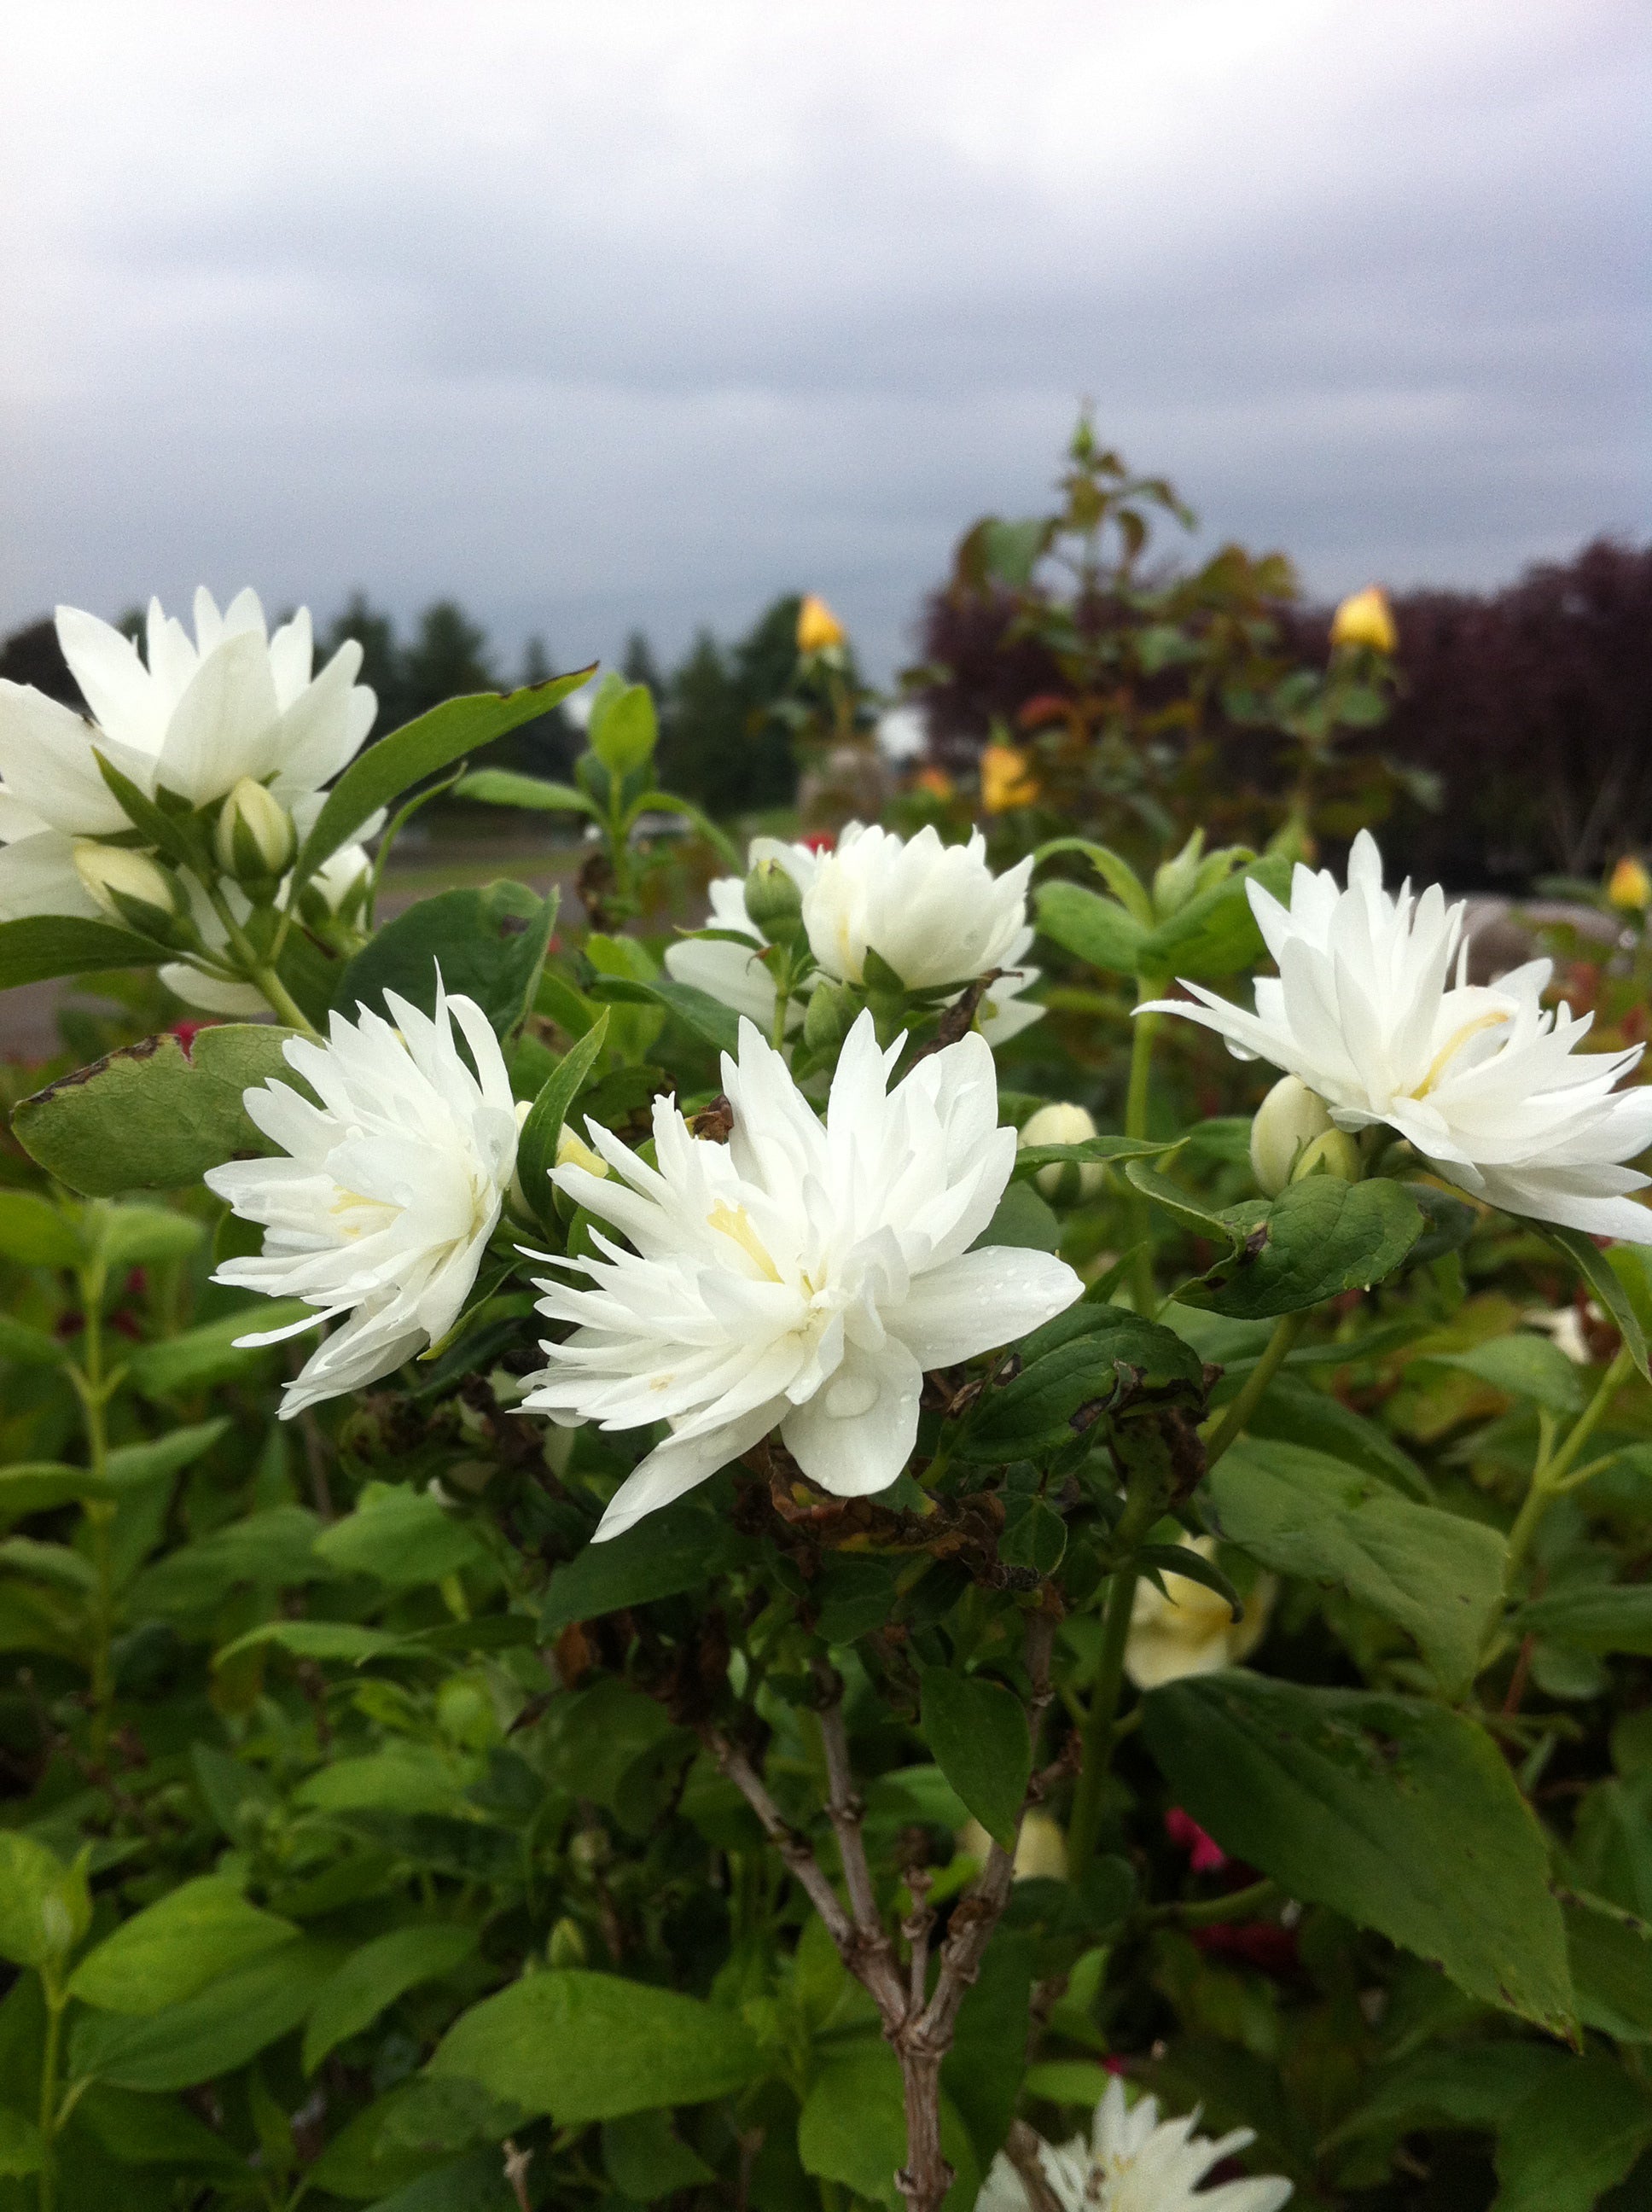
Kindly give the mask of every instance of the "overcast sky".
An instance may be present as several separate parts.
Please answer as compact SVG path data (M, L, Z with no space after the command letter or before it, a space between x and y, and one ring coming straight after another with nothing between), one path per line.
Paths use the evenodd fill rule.
M1133 461L1170 473L1213 538L1284 545L1324 596L1367 581L1491 583L1602 531L1645 537L1652 520L1647 234L1652 11L1639 0L39 0L7 11L7 126L0 144L0 630L65 599L104 611L207 582L331 611L355 584L401 613L451 592L482 615L509 663L537 629L565 664L613 652L634 623L675 651L701 621L732 631L783 587L823 590L886 668L959 530L981 511L1036 511L1082 395Z

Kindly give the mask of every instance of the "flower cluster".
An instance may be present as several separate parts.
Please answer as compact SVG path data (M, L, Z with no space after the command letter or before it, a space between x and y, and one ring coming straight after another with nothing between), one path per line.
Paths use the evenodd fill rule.
M1435 1171L1467 1193L1515 1214L1626 1240L1652 1243L1652 1214L1629 1198L1649 1180L1624 1164L1652 1145L1652 1087L1614 1088L1639 1060L1642 1048L1579 1056L1591 1019L1542 1007L1552 963L1535 960L1484 988L1467 983L1462 905L1449 908L1437 885L1413 898L1407 884L1396 896L1383 890L1381 854L1367 831L1353 844L1345 890L1328 873L1297 866L1288 908L1253 883L1248 895L1279 976L1258 980L1251 1012L1194 981L1184 984L1197 1002L1157 1000L1136 1011L1172 1012L1217 1031L1239 1055L1264 1059L1297 1079L1321 1102L1333 1127L1350 1133L1382 1124L1406 1138Z

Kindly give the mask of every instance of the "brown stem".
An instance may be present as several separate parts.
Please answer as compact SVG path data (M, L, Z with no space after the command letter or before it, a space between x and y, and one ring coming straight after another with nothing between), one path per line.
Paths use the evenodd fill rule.
M858 1951L857 1929L804 1837L787 1824L744 1753L714 1733L708 1742L719 1769L738 1789L756 1814L768 1838L821 1917L847 1963L853 1965L853 1955Z
M1030 2212L1062 2212L1062 2209L1045 2175L1040 2155L1040 2138L1027 2123L1017 2119L1012 2123L1003 2148L1023 2186Z

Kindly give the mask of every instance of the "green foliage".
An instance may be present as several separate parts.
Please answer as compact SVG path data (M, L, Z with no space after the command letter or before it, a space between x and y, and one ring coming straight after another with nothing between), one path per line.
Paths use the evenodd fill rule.
M353 1019L360 1005L383 1015L385 991L392 990L428 1013L434 1008L437 975L449 995L467 995L480 1005L501 1038L521 1025L535 992L556 914L556 896L543 900L522 884L501 881L481 890L453 890L419 902L392 920L346 965L337 986L338 1005Z

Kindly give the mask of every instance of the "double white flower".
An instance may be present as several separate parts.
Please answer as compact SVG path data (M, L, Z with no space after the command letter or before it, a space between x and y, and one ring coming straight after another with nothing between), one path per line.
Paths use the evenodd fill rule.
M545 1349L549 1365L523 1403L566 1425L589 1419L614 1431L669 1422L672 1433L647 1455L610 1502L598 1534L610 1538L714 1474L774 1429L808 1477L839 1497L878 1492L896 1480L915 1443L922 1374L1015 1339L1066 1308L1082 1292L1080 1279L1060 1260L1038 1251L973 1246L989 1223L1015 1163L1015 1133L997 1126L997 1086L990 1048L974 1035L920 1061L892 1092L887 1085L901 1047L881 1050L868 1012L852 1029L835 1075L824 1126L794 1085L783 1058L743 1022L738 1062L725 1056L722 1079L735 1115L726 1146L692 1138L671 1101L655 1103L656 1168L593 1123L589 1138L613 1172L602 1178L571 1164L554 1170L558 1187L629 1240L631 1250L598 1235L601 1258L563 1262L590 1278L587 1289L545 1280L540 1310L574 1333Z
M1080 2134L1061 2148L1040 2142L1039 2162L1046 2185L1064 2212L1278 2212L1292 2195L1292 2184L1283 2177L1262 2176L1230 2180L1206 2191L1198 2185L1215 2165L1254 2141L1254 2130L1242 2127L1212 2140L1194 2133L1200 2114L1161 2120L1156 2098L1146 2094L1130 2106L1120 2079L1113 2079L1097 2108L1089 2140ZM1029 2200L1024 2185L1008 2160L1000 2153L977 2200L976 2212L1029 2212Z
M763 837L751 842L750 861L775 860L798 884L811 952L823 975L837 982L862 983L868 951L876 953L910 990L969 982L996 968L1005 971L982 1004L978 1026L991 1043L1002 1043L1040 1018L1044 1009L1021 999L1041 972L1023 963L1035 936L1025 913L1030 859L999 878L987 866L985 839L976 831L967 846L944 846L932 826L907 842L881 828L851 823L829 853ZM775 1003L774 981L759 955L762 936L747 915L742 879L727 877L711 884L712 927L751 939L753 951L724 939L688 939L667 951L668 971L772 1031ZM788 1010L788 1025L801 1024L802 1007Z
M1332 1123L1348 1133L1383 1123L1400 1133L1442 1178L1511 1213L1631 1241L1652 1242L1652 1213L1628 1198L1649 1179L1624 1165L1652 1146L1652 1088L1613 1089L1641 1050L1577 1055L1593 1018L1541 1007L1552 963L1534 960L1484 988L1467 983L1462 905L1447 908L1442 890L1384 892L1381 854L1369 832L1362 832L1352 847L1345 891L1329 873L1297 866L1288 908L1254 883L1247 888L1254 912L1279 976L1256 981L1254 1013L1185 981L1198 1004L1167 1000L1137 1010L1175 1013L1218 1032L1242 1057L1260 1057L1294 1076L1325 1102Z
M90 708L90 720L33 688L0 680L0 921L33 914L94 915L98 910L74 869L74 840L118 835L131 827L98 769L97 750L149 798L162 787L201 807L224 798L244 776L264 785L295 817L301 836L319 810L321 789L359 750L376 710L374 692L355 683L362 649L349 640L313 677L313 635L305 609L270 636L257 594L246 589L222 612L204 588L195 596L195 638L152 600L146 625L147 662L125 635L85 611L60 606L55 619L64 655Z
M347 1315L284 1391L282 1416L377 1380L452 1328L464 1306L514 1170L518 1121L499 1044L481 1008L465 996L446 997L439 982L434 1020L392 993L384 994L398 1028L362 1007L354 1024L335 1012L327 1044L289 1039L283 1055L320 1103L276 1080L245 1091L249 1118L288 1156L231 1163L207 1171L205 1182L241 1218L265 1224L263 1255L226 1261L213 1279L276 1297L296 1297L319 1310L313 1318L236 1340L247 1346L274 1342ZM467 1063L452 1033L455 1022L471 1053Z

